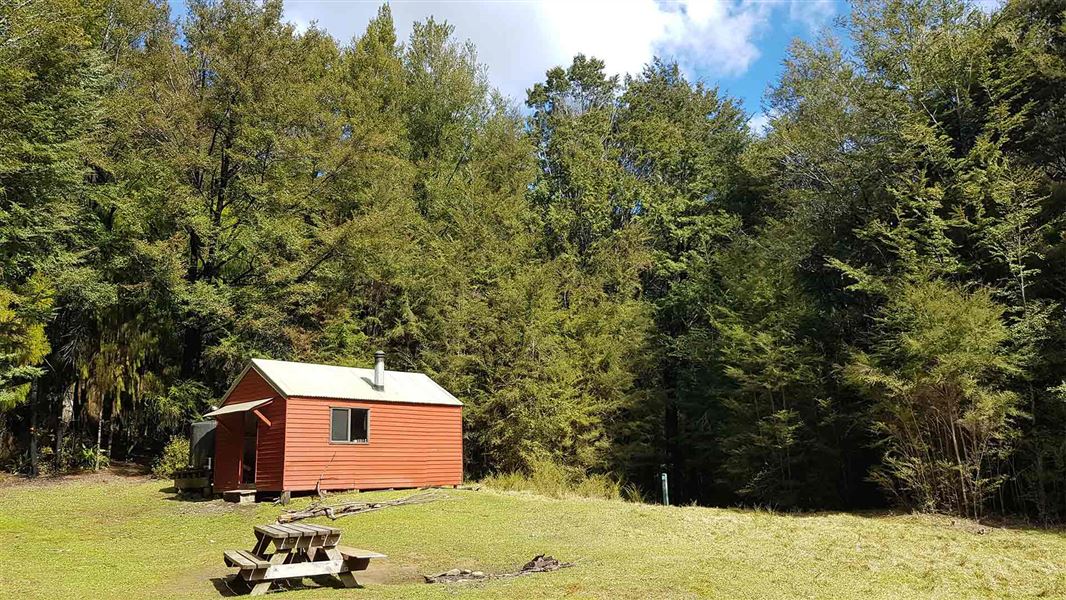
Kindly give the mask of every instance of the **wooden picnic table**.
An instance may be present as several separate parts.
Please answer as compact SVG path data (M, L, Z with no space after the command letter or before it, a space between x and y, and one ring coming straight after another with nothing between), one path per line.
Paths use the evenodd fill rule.
M305 524L274 524L254 527L256 543L251 551L239 550L228 550L224 552L224 559L227 566L239 568L238 576L246 581L251 588L251 595L265 594L273 581L284 579L310 577L335 574L346 587L356 587L358 583L352 573L366 569L373 558L386 558L383 554L339 545L341 530L333 527Z

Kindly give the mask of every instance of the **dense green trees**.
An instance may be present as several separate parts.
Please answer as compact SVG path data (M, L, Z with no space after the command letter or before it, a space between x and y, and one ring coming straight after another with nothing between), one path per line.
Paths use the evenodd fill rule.
M34 380L44 374L43 362L50 349L45 332L60 281L76 260L79 221L85 217L86 190L83 181L89 174L83 158L95 153L92 136L100 115L100 99L105 77L103 58L83 29L89 17L76 3L28 3L20 9L23 15L4 15L0 21L0 188L0 406L6 408L25 401Z
M214 401L250 356L367 365L374 349L388 350L391 367L427 371L465 401L468 474L524 469L548 459L575 471L607 472L648 487L661 469L670 470L674 499L816 508L895 503L968 515L1017 511L1047 520L1066 517L1066 423L1063 237L1066 58L1066 5L1057 1L1017 0L989 15L958 1L855 2L844 41L796 42L766 101L771 127L754 136L738 103L660 59L622 80L583 55L531 85L523 108L492 91L474 48L434 19L415 25L409 40L398 40L388 6L350 43L285 23L280 1L196 1L178 23L154 0L33 0L0 7L0 400L3 452L17 469L65 468L75 461L150 456Z
M926 508L978 515L992 497L1000 508L1022 508L1045 517L1063 510L1048 503L1060 491L1062 434L1036 433L1050 422L1063 423L1055 397L1062 375L1057 350L1059 299L1048 259L1061 244L1061 177L1033 144L1037 129L1054 118L1045 82L1062 51L1050 42L1061 28L1061 12L1041 3L1015 2L992 16L953 2L856 2L850 20L851 51L830 38L817 45L795 44L781 80L769 93L773 129L745 157L754 170L764 220L753 229L757 246L774 249L771 265L760 263L758 249L744 252L757 267L745 295L719 299L713 308L735 319L706 325L704 337L722 344L703 364L719 369L733 390L722 403L728 408L757 382L758 356L781 369L769 377L777 386L798 386L801 410L782 414L760 429L751 415L719 434L727 454L721 465L735 473L734 428L740 426L742 457L765 444L787 457L789 443L821 458L790 472L817 491L817 482L835 481L837 501L857 502L856 487L873 480L897 499ZM788 314L768 333L763 315L742 312L761 289L779 294L767 304ZM755 483L788 466L767 457L746 463ZM735 266L711 270L720 280L703 289L714 298L736 279ZM782 491L735 486L731 488L755 501L777 502ZM800 495L798 504L821 504L834 499ZM739 329L751 340L734 357Z

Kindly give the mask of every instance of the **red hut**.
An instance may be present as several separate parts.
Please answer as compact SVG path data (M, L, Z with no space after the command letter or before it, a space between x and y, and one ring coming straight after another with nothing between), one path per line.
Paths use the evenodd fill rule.
M213 483L216 493L234 490L281 491L368 489L454 485L462 482L462 403L423 373L384 371L384 354L378 351L374 370L258 359L252 360L226 393L219 408L205 415L217 419Z

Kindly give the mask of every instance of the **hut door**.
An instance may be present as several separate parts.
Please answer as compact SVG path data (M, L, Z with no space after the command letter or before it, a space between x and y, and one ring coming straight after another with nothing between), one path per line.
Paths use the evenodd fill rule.
M241 467L241 485L254 485L255 479L256 455L258 420L251 411L244 412L244 425L243 448Z

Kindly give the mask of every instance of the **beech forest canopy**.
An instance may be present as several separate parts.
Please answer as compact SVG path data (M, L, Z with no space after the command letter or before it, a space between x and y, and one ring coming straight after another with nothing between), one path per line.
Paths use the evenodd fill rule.
M766 93L767 129L752 133L743 107L712 84L692 80L670 61L655 60L636 75L618 77L589 55L550 70L517 101L494 92L474 48L443 22L427 19L400 40L387 4L356 39L336 40L315 25L303 31L285 21L279 0L194 0L176 23L163 0L17 0L0 5L0 453L8 469L43 472L71 468L96 456L148 459L216 403L250 357L366 366L382 348L392 369L424 371L464 401L467 477L531 469L547 460L573 473L608 474L653 492L661 471L670 473L672 501L814 509L893 505L965 515L1018 514L1046 521L1066 519L1066 0L1013 0L990 13L955 0L854 1L837 37L793 43L780 76Z

